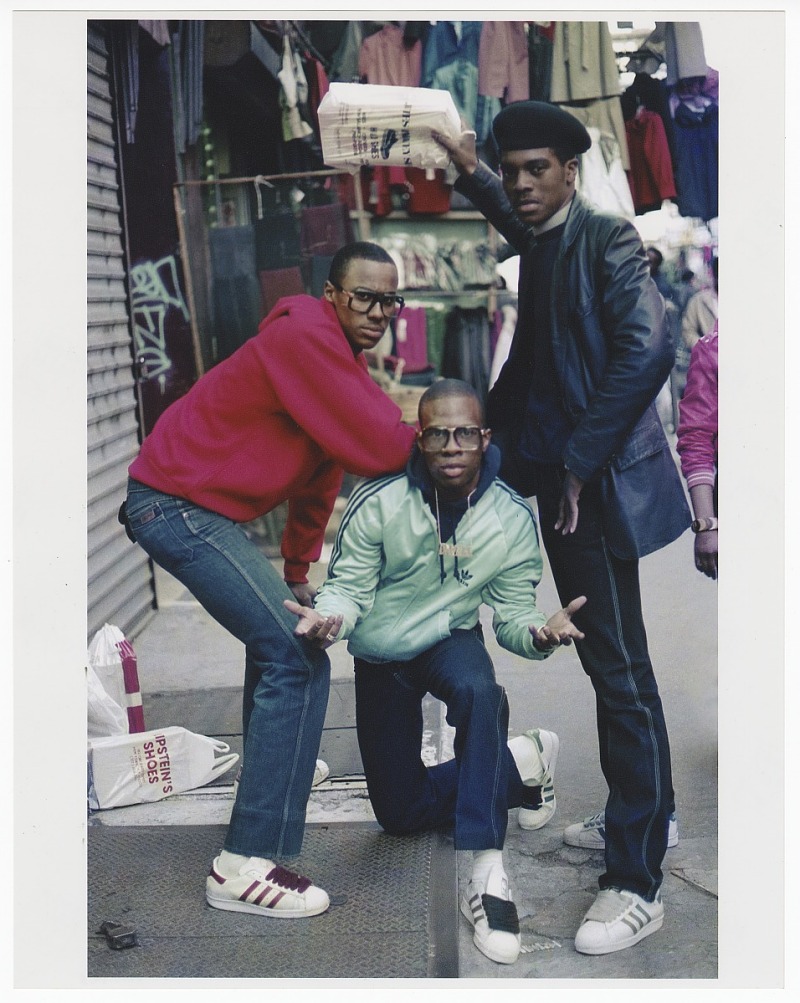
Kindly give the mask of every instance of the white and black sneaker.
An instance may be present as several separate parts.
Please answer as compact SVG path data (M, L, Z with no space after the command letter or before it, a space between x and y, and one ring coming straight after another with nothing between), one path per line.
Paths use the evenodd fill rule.
M605 813L601 812L569 826L564 830L563 839L567 845L588 849L603 850L605 846ZM678 827L675 813L671 813L669 820L667 848L671 848L677 846L679 841Z
M521 942L518 916L509 885L508 879L501 865L495 865L490 871L485 884L470 881L467 891L461 902L461 912L474 928L473 943L484 955L497 963L513 964L520 954Z
M525 788L526 796L518 811L518 824L522 829L533 830L541 828L550 821L555 813L557 805L554 784L554 776L559 750L559 739L555 733L541 729L532 729L509 741L508 745L516 764Z
M615 952L630 947L662 927L665 909L659 892L651 903L631 891L610 888L599 891L593 904L587 912L575 936L575 950L583 954L598 955Z

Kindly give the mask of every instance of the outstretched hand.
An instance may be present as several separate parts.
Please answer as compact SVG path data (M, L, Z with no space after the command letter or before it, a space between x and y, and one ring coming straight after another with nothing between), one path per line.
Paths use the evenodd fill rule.
M284 600L284 605L287 610L298 617L298 623L295 629L294 634L319 647L326 648L336 641L343 621L342 615L324 617L314 609L299 604L290 600Z
M541 628L529 627L534 643L538 650L545 651L561 646L570 646L575 638L581 640L586 636L572 623L572 616L583 607L587 600L585 596L581 596L572 600L567 607L563 608L549 618Z

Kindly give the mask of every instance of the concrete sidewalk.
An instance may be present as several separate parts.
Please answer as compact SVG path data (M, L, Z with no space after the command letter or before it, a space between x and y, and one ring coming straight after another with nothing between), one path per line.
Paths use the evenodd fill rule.
M542 666L514 656L496 646L487 617L487 640L499 680L508 692L511 711L510 737L536 725L558 732L562 744L555 781L559 809L550 824L536 832L524 832L511 812L505 853L522 927L523 952L515 966L494 965L473 947L470 927L461 919L456 930L459 978L694 980L714 980L717 976L717 877L716 586L693 569L691 535L687 533L676 543L642 562L642 589L649 640L670 730L681 843L667 852L663 890L666 912L663 929L631 949L593 959L576 953L572 943L579 921L592 901L603 866L603 854L564 846L563 827L603 808L606 788L597 761L593 692L572 649L564 649ZM244 649L178 588L175 602L161 609L133 641L146 708L149 695L172 696L186 706L207 707L241 686ZM362 824L374 820L360 772L352 719L352 662L343 644L331 647L332 693L322 748L331 748L331 778L312 792L307 821ZM229 784L157 803L94 813L92 825L213 825L227 822L233 795ZM451 755L452 734L440 716L441 705L434 701L424 754L429 762ZM541 609L552 612L558 604L547 568L538 596ZM675 622L693 625L693 646L675 646ZM471 854L457 854L458 883L463 886L468 878ZM320 580L326 565L322 560L313 574ZM455 887L452 908L458 908Z

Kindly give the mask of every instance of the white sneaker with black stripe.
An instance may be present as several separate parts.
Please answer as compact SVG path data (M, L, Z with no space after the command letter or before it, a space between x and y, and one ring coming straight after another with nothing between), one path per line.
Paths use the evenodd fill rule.
M620 889L610 888L599 891L595 901L586 914L575 936L575 949L580 953L597 956L629 948L662 927L665 909L659 892L651 903L635 893Z
M508 745L516 764L522 780L530 795L530 801L519 807L517 816L519 827L528 830L540 829L553 817L557 806L554 784L554 776L559 750L559 739L555 733L541 729L532 729L509 741Z
M460 906L462 913L474 928L473 943L484 955L497 963L512 964L517 960L521 947L518 916L506 874L501 865L495 865L491 870L484 884L471 880Z

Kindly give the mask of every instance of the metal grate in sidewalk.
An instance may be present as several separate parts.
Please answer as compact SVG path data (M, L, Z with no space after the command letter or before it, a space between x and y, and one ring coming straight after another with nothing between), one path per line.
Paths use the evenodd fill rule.
M88 973L90 977L297 978L454 978L458 976L458 925L456 856L451 841L435 832L404 838L386 836L375 823L308 824L302 857L293 865L328 890L332 906L323 916L283 922L209 908L204 900L204 877L224 838L225 826L141 826L130 828L96 826L88 828ZM112 951L99 930L104 921L116 921L136 928L139 946Z

